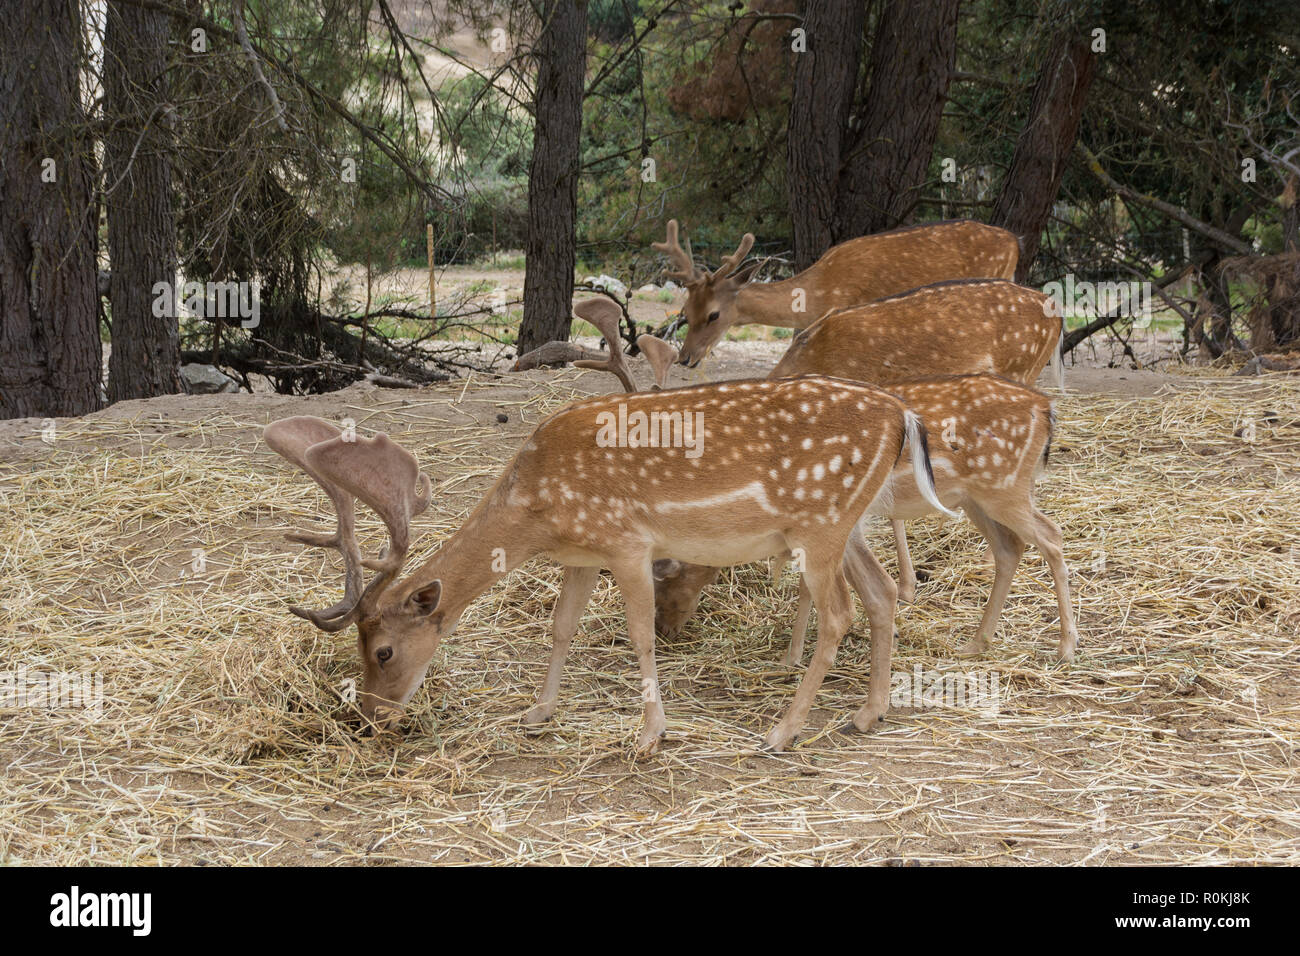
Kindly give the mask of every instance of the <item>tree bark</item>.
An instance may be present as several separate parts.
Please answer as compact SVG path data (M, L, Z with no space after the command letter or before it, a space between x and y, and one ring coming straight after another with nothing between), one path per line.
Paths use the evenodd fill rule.
M917 202L931 158L956 58L957 25L960 0L886 0L872 46L870 83L861 114L863 125L844 161L844 171L838 197L836 241L889 229L909 221Z
M1090 37L1070 31L1056 38L1037 78L1026 123L1018 139L1010 167L995 203L990 222L1014 233L1020 238L1021 250L1015 278L1022 283L1027 276L1039 249L1041 238L1077 137L1081 117L1096 66L1096 55L1092 52Z
M858 80L867 7L863 0L808 0L804 15L806 50L796 55L788 129L788 198L793 231L795 267L799 272L813 264L837 239L836 214L842 151L850 136L849 122Z
M529 168L529 197L524 308L518 343L520 355L553 340L568 340L576 253L576 210L585 65L587 0L544 0L542 30L534 48L538 64L534 103L534 142Z
M94 159L80 97L79 79L83 58L80 9L76 0L31 0L9 6L0 20L0 190L0 417L77 416L100 408L101 352L97 326L96 213L93 190ZM54 182L42 181L53 172Z
M104 63L106 114L112 125L105 139L105 169L108 240L111 262L112 349L110 359L108 394L110 402L180 392L178 319L174 315L154 316L154 284L176 282L176 228L172 210L170 144L164 111L168 101L166 72L169 19L165 14L117 2L108 3Z

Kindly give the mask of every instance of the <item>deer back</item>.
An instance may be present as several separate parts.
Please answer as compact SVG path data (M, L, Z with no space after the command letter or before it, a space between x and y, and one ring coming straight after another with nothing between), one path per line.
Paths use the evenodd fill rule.
M896 396L874 387L816 375L788 380L731 381L652 392L608 395L571 405L541 424L517 455L508 472L509 502L526 509L560 547L631 550L647 542L702 541L771 534L779 527L835 525L864 511L883 479L882 462L892 466L903 444L905 406ZM671 552L674 557L689 558L689 548Z
M952 220L911 226L848 240L829 249L816 263L790 279L776 284L783 291L805 288L809 314L816 316L829 309L846 308L953 278L1013 278L1019 256L1019 240L1007 230L970 220Z
M1050 297L1033 289L1000 279L945 281L855 307L829 312L797 335L772 373L773 377L830 372L848 379L883 384L923 375L989 372L1026 384L1034 382L1058 346L1062 324Z

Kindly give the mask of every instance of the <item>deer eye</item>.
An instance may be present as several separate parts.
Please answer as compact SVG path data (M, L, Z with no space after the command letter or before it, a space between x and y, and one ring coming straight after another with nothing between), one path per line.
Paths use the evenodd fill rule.
M376 660L382 665L391 659L393 653L391 647L386 646L379 649L376 653Z
M715 321L719 318L720 312L715 310L711 312L708 316L707 321L711 323Z

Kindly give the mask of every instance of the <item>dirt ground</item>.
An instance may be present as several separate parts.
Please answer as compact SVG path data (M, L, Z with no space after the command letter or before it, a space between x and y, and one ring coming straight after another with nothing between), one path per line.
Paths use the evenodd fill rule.
M415 453L435 484L434 504L417 522L410 568L447 538L537 422L578 395L610 391L606 375L567 369L465 379L412 392L358 385L326 396L218 395L125 402L78 420L0 422L0 669L100 675L103 710L0 706L0 863L824 863L1294 863L1300 860L1297 634L1300 618L1300 381L1280 375L1241 379L1213 371L1069 367L1052 468L1039 483L1040 506L1063 526L1081 633L1080 658L1069 667L1053 662L1057 618L1046 566L1031 552L1020 569L993 651L974 661L954 662L950 651L974 630L992 577L970 525L929 519L908 524L922 581L916 605L900 606L895 674L958 671L1001 682L998 708L898 706L869 737L837 731L865 697L869 649L860 615L796 747L778 756L758 750L799 677L780 663L795 597L792 577L774 587L761 566L734 570L708 595L684 637L659 649L669 735L661 755L639 763L631 757L640 708L637 674L612 582L603 577L574 644L555 721L538 733L518 721L544 671L557 569L535 561L477 600L435 660L401 736L359 740L343 699L359 672L353 636L326 636L286 612L287 603L332 604L343 583L334 558L284 543L285 530L329 525L328 500L259 442L261 425L304 412L388 433ZM678 382L766 374L784 342L729 342L703 371L674 370ZM892 569L885 527L871 541ZM371 549L382 540L377 521L362 523Z

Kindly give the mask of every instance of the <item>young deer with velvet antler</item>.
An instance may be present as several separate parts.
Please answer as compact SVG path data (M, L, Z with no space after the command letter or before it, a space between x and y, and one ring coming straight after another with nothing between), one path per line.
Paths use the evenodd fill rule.
M1014 277L1019 255L1019 240L1009 231L969 220L955 220L912 226L849 240L830 248L815 264L787 280L770 283L750 282L761 263L740 267L754 243L754 235L746 233L736 251L711 273L696 266L688 240L679 241L677 220L667 222L667 241L651 246L668 257L673 267L668 276L686 284L687 297L684 309L688 329L679 362L696 367L733 325L756 324L802 329L829 310L854 306L896 293L948 279L967 277Z
M618 379L627 392L638 391L627 356L621 350L620 324L623 312L619 305L609 298L594 298L573 303L573 314L593 325L601 334L607 345L607 353L598 353L570 342L551 341L517 358L511 371L525 371L545 365L571 363L576 367L608 371ZM670 344L651 335L643 334L636 337L636 344L650 364L655 381L654 390L661 389L666 380L669 368L676 360L677 350Z
M875 388L821 376L778 381L739 381L590 399L564 408L538 427L459 530L408 577L397 579L409 544L409 521L429 504L430 486L413 457L384 436L353 440L322 419L299 417L273 423L264 430L268 445L320 483L336 506L339 522L334 535L296 535L298 542L339 549L345 559L345 600L324 611L291 610L329 632L357 623L365 676L361 713L382 728L395 719L419 685L435 652L473 600L513 568L534 556L545 555L565 566L562 590L556 606L551 664L527 723L542 722L552 714L570 641L602 567L610 569L623 596L630 640L639 662L645 710L637 751L653 754L665 729L654 652L654 560L667 557L724 567L798 549L804 561L804 581L820 614L816 652L788 710L766 738L767 746L782 750L797 734L853 615L841 562L860 515L872 503L903 452L910 449L917 487L941 508L933 493L924 426L896 397ZM868 730L888 706L894 604L892 582L869 552L858 558L850 573L878 578L868 610L874 639L868 701L853 718L857 728ZM351 517L355 497L380 514L389 532L390 546L379 560L361 560ZM379 573L362 588L362 565Z

